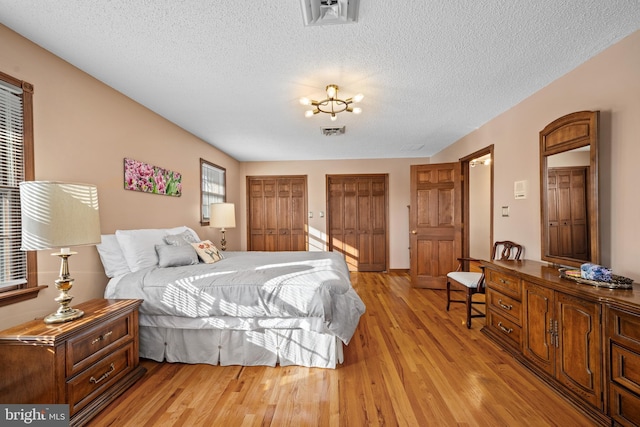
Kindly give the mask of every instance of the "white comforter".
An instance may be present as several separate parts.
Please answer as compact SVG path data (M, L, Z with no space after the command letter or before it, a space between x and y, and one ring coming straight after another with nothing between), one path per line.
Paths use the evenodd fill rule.
M181 318L205 318L220 317L257 320L311 318L314 322L320 320L326 330L348 344L365 309L364 304L351 285L347 266L342 255L332 252L226 252L224 259L212 264L165 268L153 267L127 274L111 281L105 291L105 298L120 298L143 299L140 314L150 316L175 316Z

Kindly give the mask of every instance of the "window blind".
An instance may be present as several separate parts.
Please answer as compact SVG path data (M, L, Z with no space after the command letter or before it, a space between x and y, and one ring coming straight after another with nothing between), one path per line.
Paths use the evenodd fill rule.
M202 198L202 205L201 209L202 213L202 219L208 221L210 217L209 208L210 210L210 203L225 202L226 198L226 185L225 180L226 170L215 166L206 162L202 162L202 168L201 172L202 180Z
M24 178L24 142L22 89L21 89L0 80L0 203L1 207L0 218L0 291L27 283L27 273L26 252L20 250L21 240L21 218L19 184Z

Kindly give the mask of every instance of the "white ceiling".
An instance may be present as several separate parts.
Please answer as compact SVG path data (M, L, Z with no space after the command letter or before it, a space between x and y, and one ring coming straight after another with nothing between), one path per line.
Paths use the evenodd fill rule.
M299 0L254 1L210 0L0 0L0 22L240 161L428 157L495 117L620 39L640 28L640 0L361 0L356 24L304 27ZM333 123L325 113L306 119L299 97L323 98L324 87L331 83L338 84L343 98L363 92L362 114L341 113ZM320 127L346 125L345 135L322 136Z

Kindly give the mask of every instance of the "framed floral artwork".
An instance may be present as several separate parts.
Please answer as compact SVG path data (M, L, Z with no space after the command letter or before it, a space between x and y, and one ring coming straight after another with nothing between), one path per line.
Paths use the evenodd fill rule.
M181 173L172 171L136 160L128 158L124 158L124 188L128 190L145 192L155 194L159 194L180 197L182 192Z

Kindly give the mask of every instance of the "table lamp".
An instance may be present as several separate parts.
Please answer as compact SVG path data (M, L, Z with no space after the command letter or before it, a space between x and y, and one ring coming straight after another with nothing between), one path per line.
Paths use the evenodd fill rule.
M75 253L70 250L70 246L94 245L101 242L97 189L95 185L42 181L26 181L20 183L20 193L22 220L22 242L21 249L26 251L35 250L60 249L52 254L61 258L60 276L55 282L60 294L54 300L60 304L58 310L44 318L44 323L61 323L80 318L84 313L69 306L73 297L68 294L73 284L68 265L68 258Z
M221 243L221 250L226 250L225 228L235 228L235 207L233 203L212 203L210 206L210 227L220 228L222 236Z

